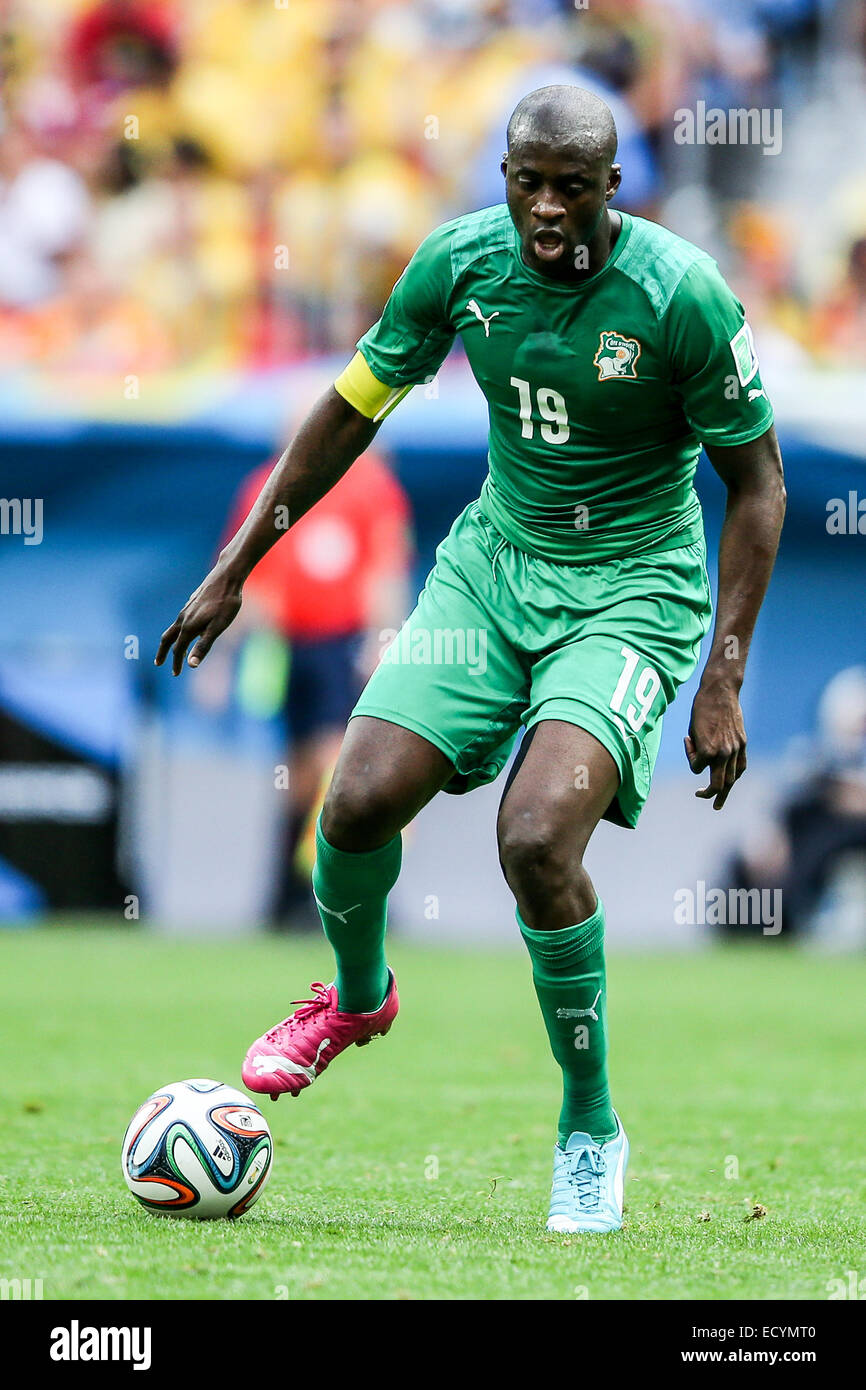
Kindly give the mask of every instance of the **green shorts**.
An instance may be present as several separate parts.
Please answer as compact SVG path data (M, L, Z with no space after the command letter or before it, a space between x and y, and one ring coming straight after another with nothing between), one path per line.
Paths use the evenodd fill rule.
M413 730L439 748L454 764L457 776L445 790L467 790L493 780L506 764L518 730L551 718L568 722L591 732L613 755L621 783L606 818L633 828L648 794L660 740L662 718L678 687L692 674L712 615L704 542L573 567L532 556L504 539L474 501L463 511L436 552L436 562L410 616L383 655L351 715L371 715Z

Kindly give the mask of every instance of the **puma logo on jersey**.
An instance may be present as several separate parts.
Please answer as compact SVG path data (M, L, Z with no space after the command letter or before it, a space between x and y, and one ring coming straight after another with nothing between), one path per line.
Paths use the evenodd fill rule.
M289 1076L294 1074L306 1076L311 1084L317 1077L317 1065L322 1052L330 1043L330 1038L325 1038L319 1045L313 1063L309 1066L294 1062L282 1056L270 1054L257 1054L253 1059L253 1063L256 1073L259 1077L281 1071Z
M471 299L465 306L470 311L483 323L485 332L485 337L489 339L490 331L490 324L493 318L499 316L500 311L495 311L489 316L484 315L480 307L475 299Z
M628 338L615 331L601 331L598 349L592 362L598 369L598 381L620 379L637 379L636 363L641 353L641 345L636 338Z
M748 391L748 401L751 402L760 397L766 397L766 394L762 386L761 388L753 388Z
M347 914L361 905L360 903L348 907L342 911L335 910L328 907L314 894L315 901L321 910L335 917L345 924Z
M567 1019L589 1017L598 1023L599 1019L596 1009L602 990L599 989L591 1005L586 1009L578 1009L558 1008L555 1015L559 1018Z

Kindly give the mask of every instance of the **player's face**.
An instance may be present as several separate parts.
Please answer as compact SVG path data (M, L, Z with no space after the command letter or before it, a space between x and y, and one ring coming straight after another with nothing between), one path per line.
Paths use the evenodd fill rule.
M611 166L603 157L589 156L576 147L556 149L542 143L525 142L512 147L501 166L506 179L506 198L511 215L521 239L524 260L531 268L559 277L573 276L586 267L579 254L580 249L588 246L599 227L606 203L613 195L620 182L619 165Z

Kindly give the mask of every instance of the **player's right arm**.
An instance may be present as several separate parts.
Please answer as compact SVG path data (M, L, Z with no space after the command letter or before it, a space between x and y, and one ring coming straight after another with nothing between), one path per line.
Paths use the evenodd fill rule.
M252 569L276 541L339 481L374 438L382 420L414 385L434 375L453 342L454 331L448 322L446 304L450 283L450 258L447 230L438 229L424 241L394 288L380 320L362 339L355 357L309 414L291 444L277 462L243 525L222 551L217 562L161 638L154 664L162 665L171 650L173 675L179 675L185 659L192 668L199 665L219 635L231 624L241 608L243 586Z
M338 482L358 456L368 448L378 429L379 422L364 415L332 386L312 409L294 439L274 467L243 525L222 551L215 565L162 636L154 663L161 666L171 650L173 675L179 675L190 646L189 665L195 668L204 658L218 636L231 624L241 608L243 584L258 561L289 528Z

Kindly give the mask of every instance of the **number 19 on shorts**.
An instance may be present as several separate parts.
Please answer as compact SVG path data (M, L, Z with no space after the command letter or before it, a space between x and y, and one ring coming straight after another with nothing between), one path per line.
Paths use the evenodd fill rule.
M624 719L633 732L639 732L649 715L653 702L661 687L661 679L657 671L648 663L644 664L638 673L638 667L642 659L639 653L625 645L621 647L621 655L624 659L623 668L609 704L614 714ZM623 707L624 701L633 684L633 698Z

